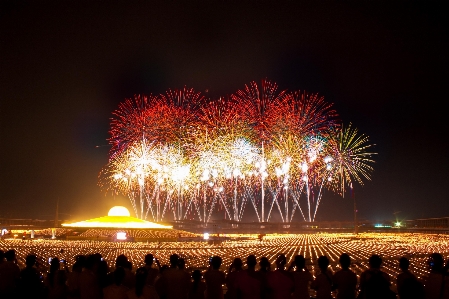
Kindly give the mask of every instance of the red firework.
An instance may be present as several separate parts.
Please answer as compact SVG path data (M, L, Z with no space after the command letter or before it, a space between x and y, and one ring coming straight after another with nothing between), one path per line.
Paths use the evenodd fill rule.
M239 103L240 113L243 119L251 126L258 136L259 140L263 142L268 142L271 140L273 127L282 113L284 105L282 105L290 95L285 90L280 92L277 91L278 87L276 83L266 80L262 80L261 90L255 81L251 82L249 85L245 85L245 89L238 91L230 97Z

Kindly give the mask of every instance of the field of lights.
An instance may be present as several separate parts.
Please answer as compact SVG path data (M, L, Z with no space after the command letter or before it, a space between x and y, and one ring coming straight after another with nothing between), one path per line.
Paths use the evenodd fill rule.
M307 266L314 276L317 268L316 261L319 256L326 255L330 260L330 269L334 271L338 270L338 259L340 254L344 252L348 253L352 259L351 269L358 275L368 267L368 257L373 254L380 254L383 260L383 270L391 276L393 282L399 271L398 260L402 255L408 257L410 261L410 270L420 278L428 274L427 259L432 252L440 252L447 260L449 256L449 235L444 235L411 233L366 233L355 236L351 234L321 234L266 235L262 241L258 240L257 235L238 235L232 236L242 238L215 244L211 244L207 242L178 242L144 243L118 242L68 241L36 240L32 241L12 240L0 240L0 250L16 249L19 265L23 268L26 255L32 253L38 256L40 267L42 271L48 270L48 257L57 257L66 259L69 267L73 264L76 256L100 253L113 270L116 257L121 254L125 254L133 264L134 269L143 265L144 257L147 253L151 253L160 260L161 264L169 264L169 257L171 253L176 253L185 259L188 270L198 269L207 270L210 255L220 255L223 259L222 270L226 272L234 257L240 257L244 261L249 254L253 254L259 259L264 256L268 258L272 264L272 271L277 254L282 253L286 255L289 265L296 255L301 254L307 259Z

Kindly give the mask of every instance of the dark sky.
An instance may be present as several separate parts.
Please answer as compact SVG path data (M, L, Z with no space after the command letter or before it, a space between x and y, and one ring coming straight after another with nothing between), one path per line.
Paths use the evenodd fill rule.
M354 2L296 1L234 1L141 1L1 1L0 9L0 217L52 218L58 198L63 218L84 218L104 215L111 206L119 204L130 206L126 198L105 196L97 185L98 173L107 161L109 149L106 145L111 114L125 98L138 94L157 94L186 85L213 97L233 93L251 81L267 78L277 82L280 89L316 91L331 102L345 123L351 122L370 138L378 153L372 180L355 190L361 218L373 220L392 219L395 211L400 219L449 216L448 107L449 34L446 20L448 11L443 2L418 3L410 1L358 1ZM324 197L317 219L352 219L352 201L348 198L340 198L329 194Z

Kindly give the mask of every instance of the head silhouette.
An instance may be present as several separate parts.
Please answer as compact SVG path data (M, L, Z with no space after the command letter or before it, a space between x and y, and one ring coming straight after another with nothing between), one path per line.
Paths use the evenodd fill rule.
M125 268L128 261L128 259L124 254L120 254L122 255L117 256L116 261L116 267L123 267Z
M235 258L233 261L234 268L237 270L241 270L243 265L243 263L241 259L239 258Z
M246 264L247 262L247 267L250 269L254 269L257 264L257 261L255 255L250 255L247 257Z
M60 269L60 262L59 258L55 257L51 259L50 266L50 272L52 273Z
M382 262L381 256L374 254L369 258L369 266L374 269L380 269Z
M84 265L86 269L92 270L95 268L97 264L97 260L95 256L93 255L88 255L85 261ZM117 267L117 264L116 265Z
M318 259L318 266L322 272L326 271L329 265L329 258L328 260L327 256L320 256Z
M170 255L170 264L171 268L176 268L178 265L179 256L177 254L174 254Z
M305 258L301 255L296 255L295 258L295 263L297 270L301 270L305 268Z
M36 263L37 259L36 255L32 254L31 254L26 257L26 263L25 261L26 266L30 268L31 267L33 267Z
M153 258L154 258L152 254L147 254L144 259L145 265L150 266L153 264Z
M16 257L16 253L14 249L9 249L11 250L6 251L4 255L4 257L5 257L7 261L14 261Z
M350 257L347 253L343 253L340 255L339 262L340 264L343 269L348 269L350 265L351 261Z
M268 259L267 257L261 257L260 260L259 264L261 272L262 271L270 271L271 269L271 264Z
M279 254L276 260L276 265L278 269L284 269L285 267L286 262L286 258L284 254Z
M409 260L405 257L401 257L399 260L399 266L402 271L407 271L409 268Z
M222 263L222 260L220 256L213 256L210 263L213 269L218 270L220 267Z
M444 265L444 259L442 255L438 253L432 253L429 260L429 264L432 271L441 271Z
M178 261L178 268L181 269L185 269L185 260L183 258L179 258Z

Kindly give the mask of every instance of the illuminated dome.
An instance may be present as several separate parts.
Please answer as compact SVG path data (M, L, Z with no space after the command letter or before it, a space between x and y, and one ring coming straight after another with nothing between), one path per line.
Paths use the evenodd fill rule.
M107 216L100 217L78 222L72 223L63 223L62 226L65 227L75 227L82 228L80 227L93 228L121 228L150 229L172 229L173 227L147 221L130 216L128 209L122 206L113 206L109 211Z
M115 206L111 208L108 213L108 216L124 216L129 217L130 215L130 214L127 208L122 206Z

